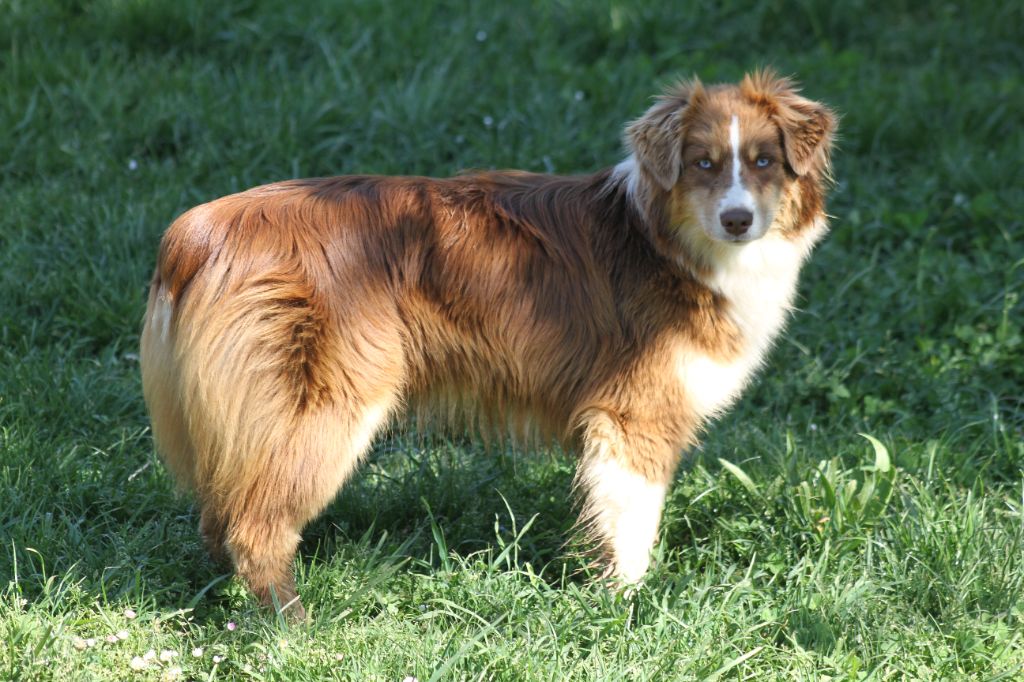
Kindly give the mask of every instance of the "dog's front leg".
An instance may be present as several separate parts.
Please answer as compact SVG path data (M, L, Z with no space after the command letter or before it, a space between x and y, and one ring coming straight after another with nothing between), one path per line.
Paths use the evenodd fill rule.
M604 411L593 411L583 419L583 450L574 485L583 498L581 526L589 537L597 543L607 567L606 575L612 576L627 584L637 583L650 567L650 554L656 539L667 487L675 467L677 456L660 438L652 437Z

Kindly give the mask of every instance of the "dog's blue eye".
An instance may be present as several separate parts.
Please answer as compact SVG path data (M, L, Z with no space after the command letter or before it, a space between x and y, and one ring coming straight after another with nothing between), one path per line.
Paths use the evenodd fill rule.
M697 162L698 167L704 170L708 170L713 167L713 163L708 159L702 159Z
M761 168L767 168L771 163L771 159L767 157L757 157L756 162L756 167Z

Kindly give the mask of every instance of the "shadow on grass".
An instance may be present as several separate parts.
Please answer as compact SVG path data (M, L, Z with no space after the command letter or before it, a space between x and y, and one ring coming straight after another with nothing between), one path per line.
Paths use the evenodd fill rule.
M394 546L403 545L410 558L437 567L447 558L439 555L440 542L451 552L463 557L495 547L532 520L530 530L519 539L520 556L539 569L563 554L563 545L570 536L576 513L570 492L575 460L570 456L550 449L524 452L501 447L489 451L478 442L431 437L420 438L394 437L381 443L327 511L307 527L301 551L305 554L317 546L329 552L334 543L351 541L367 534L388 534Z
M546 581L555 583L583 566L570 541L576 515L571 493L574 458L549 448L523 453L500 447L489 451L477 441L395 436L381 441L327 510L305 528L296 563L297 577L304 602L316 604L327 617L341 618L353 609L368 613L387 607L366 596L382 583L400 581L409 574L450 575L459 571L460 564L492 563L510 543L515 543L514 562L506 557L500 570L526 567ZM180 597L180 607L193 608L196 622L217 622L240 609L257 611L238 580L230 579L231 567L215 565L201 550L182 559L191 584ZM199 519L194 509L191 513L194 528ZM176 601L169 592L164 599Z

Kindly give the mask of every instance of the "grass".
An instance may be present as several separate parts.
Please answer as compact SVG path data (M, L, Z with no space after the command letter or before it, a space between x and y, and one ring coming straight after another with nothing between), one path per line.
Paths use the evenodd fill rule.
M991 680L1024 678L1024 302L1024 136L1019 117L1024 107L1024 11L1018 3L927 4L769 0L750 3L535 2L531 3L298 3L281 0L0 0L0 624L0 679L155 679L179 674L182 679L637 679ZM764 62L799 76L809 93L844 112L830 235L803 274L799 313L754 387L689 458L670 496L653 574L631 600L594 585L561 545L571 521L571 459L558 453L485 455L472 441L381 441L358 478L308 531L296 566L311 624L292 629L257 611L239 583L218 573L201 552L191 500L178 495L154 454L140 392L136 350L146 284L163 226L189 205L262 182L297 176L360 172L450 174L473 166L580 172L616 162L622 123L640 113L661 83L696 71L707 81L730 80Z

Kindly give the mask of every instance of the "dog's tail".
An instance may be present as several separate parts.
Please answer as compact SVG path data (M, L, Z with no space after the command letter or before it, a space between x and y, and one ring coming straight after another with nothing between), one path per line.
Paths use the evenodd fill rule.
M185 404L186 390L181 372L182 350L178 342L178 329L182 322L183 299L186 293L200 288L191 286L196 277L209 263L213 254L209 230L201 215L205 207L197 207L179 217L167 230L162 240L157 266L152 278L140 341L140 359L144 397L150 416L154 440L158 451L180 486L193 489L197 479L197 453L189 427L194 425L195 415L189 416Z
M337 365L335 336L326 330L337 326L298 249L260 242L272 232L253 226L265 219L250 195L247 202L234 202L232 196L189 211L172 224L163 238L158 265L152 281L141 341L143 387L158 450L180 485L197 489L201 498L210 500L247 487L247 478L265 475L271 459L286 458L329 400L331 372L326 368ZM274 233L274 239L282 238L283 230Z

